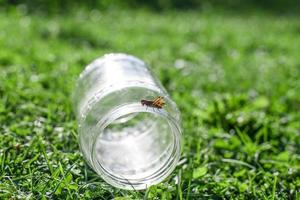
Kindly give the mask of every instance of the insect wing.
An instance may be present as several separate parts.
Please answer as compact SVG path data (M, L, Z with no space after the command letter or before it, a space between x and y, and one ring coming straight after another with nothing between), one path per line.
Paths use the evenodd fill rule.
M166 104L165 103L165 102L163 98L162 98L157 102L157 106L158 105L161 107Z
M158 102L163 98L159 96L160 97L158 97L154 99L152 104L154 105L158 104L156 103Z
M159 107L162 107L165 103L164 99L162 98L164 97L158 97L153 101L152 105Z

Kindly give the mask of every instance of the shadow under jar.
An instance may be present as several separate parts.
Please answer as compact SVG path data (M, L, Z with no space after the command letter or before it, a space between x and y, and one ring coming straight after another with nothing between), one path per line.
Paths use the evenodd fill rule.
M165 179L174 169L180 157L181 136L180 117L180 113L176 105L170 98L166 91L154 77L144 62L137 58L126 54L108 54L90 63L79 77L74 95L74 107L78 121L79 143L85 159L92 168L107 182L116 187L124 189L144 189ZM160 109L149 107L141 104L141 99L147 99L152 100L158 96L162 96L166 103L164 107Z

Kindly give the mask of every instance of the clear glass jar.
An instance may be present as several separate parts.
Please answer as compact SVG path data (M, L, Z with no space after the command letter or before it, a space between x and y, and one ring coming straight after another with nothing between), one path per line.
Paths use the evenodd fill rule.
M170 98L166 91L162 86L154 77L144 62L132 56L124 54L108 54L90 63L80 75L74 95L74 106L78 121L79 143L84 156L91 167L107 182L116 187L124 189L145 189L151 185L159 183L173 171L180 157L181 138L180 113L176 105ZM141 104L141 99L151 100L158 96L162 96L166 102L165 106L161 109L149 107Z

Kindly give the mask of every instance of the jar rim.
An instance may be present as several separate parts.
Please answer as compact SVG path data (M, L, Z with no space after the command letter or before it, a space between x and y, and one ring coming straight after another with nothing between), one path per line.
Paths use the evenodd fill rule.
M119 188L126 189L133 189L138 190L145 189L150 186L158 183L165 179L168 175L169 176L176 166L178 162L180 157L181 147L181 129L178 121L166 111L163 109L154 109L143 106L139 103L132 103L128 104L124 104L115 108L104 116L102 118L97 124L96 126L99 131L95 134L93 139L91 159L93 167L98 174L107 182L112 185ZM105 169L97 158L96 147L96 143L97 139L107 126L112 123L116 120L122 117L134 113L147 113L159 116L167 120L168 124L172 131L169 131L173 134L172 149L170 155L169 153L167 159L162 167L150 174L146 177L138 179L131 179L129 180L124 177L116 176Z

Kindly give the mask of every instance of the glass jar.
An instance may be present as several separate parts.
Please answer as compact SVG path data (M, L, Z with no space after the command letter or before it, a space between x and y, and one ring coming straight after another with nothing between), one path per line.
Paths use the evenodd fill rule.
M107 182L116 187L124 189L144 189L152 185L160 182L170 174L174 169L180 157L181 141L180 112L177 107L161 84L154 77L144 62L137 58L129 55L119 54L108 54L95 60L90 64L86 68L80 75L74 95L74 107L78 121L79 143L84 157L90 166ZM159 96L163 97L165 101L165 105L161 108L150 107L146 105L141 105L141 99L152 100Z

